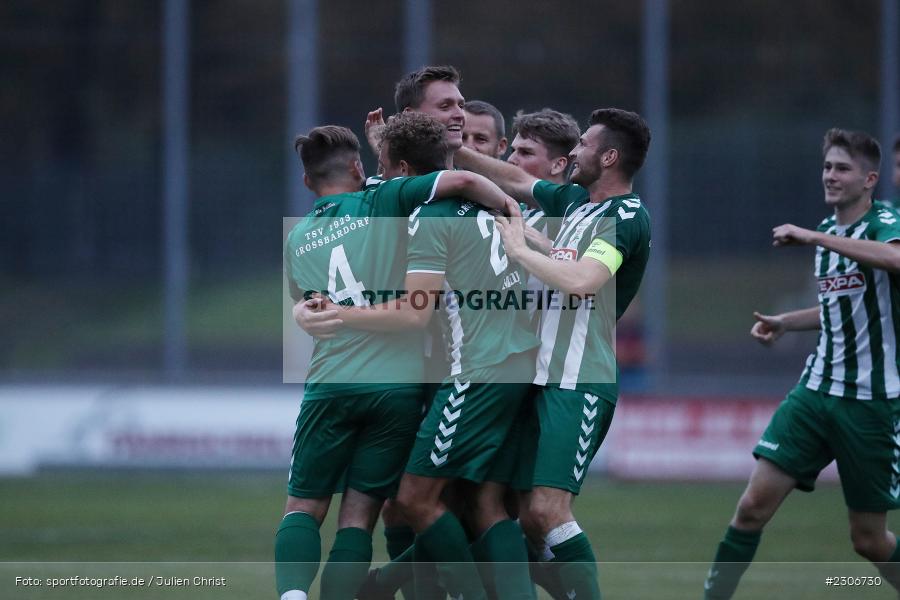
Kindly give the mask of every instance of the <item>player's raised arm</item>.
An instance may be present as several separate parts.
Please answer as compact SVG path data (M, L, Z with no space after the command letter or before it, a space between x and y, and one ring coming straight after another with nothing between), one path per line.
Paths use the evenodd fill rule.
M409 273L406 277L406 293L403 297L366 307L336 307L330 304L327 308L337 308L337 314L345 326L369 331L388 332L408 329L423 328L427 325L434 311L444 279L444 274L422 273Z
M365 136L369 145L376 157L378 156L384 129L386 125L383 115L383 109L380 107L368 113L364 125Z
M488 208L500 211L507 212L507 204L508 196L504 191L488 178L469 171L446 171L441 174L435 189L435 198L460 197L476 202Z
M900 274L900 240L894 240L889 243L879 241L855 239L801 228L791 224L783 224L773 229L773 246L802 245L815 245L825 248L859 263L872 268L884 270L894 274Z
M528 247L525 236L523 219L518 204L511 200L507 200L507 210L511 216L507 218L499 216L494 220L501 235L507 255L549 286L569 294L584 296L596 292L611 279L621 262L621 256L615 248L608 244L594 252L589 251L580 261L558 261Z
M480 154L468 148L460 148L453 157L455 165L482 175L494 182L505 192L516 199L525 202L532 202L532 188L537 179L520 168L504 161Z

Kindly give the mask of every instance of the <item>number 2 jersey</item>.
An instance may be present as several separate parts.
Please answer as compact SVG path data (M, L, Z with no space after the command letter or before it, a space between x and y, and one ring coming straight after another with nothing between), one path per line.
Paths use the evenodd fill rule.
M607 198L604 202L592 203L587 189L575 184L560 185L538 180L532 188L532 194L549 218L560 217L562 221L551 251L551 258L564 261L576 261L593 252L609 251L610 245L618 252L622 261L610 282L605 285L591 301L574 302L565 294L545 287L545 294L552 294L553 304L543 307L540 328L541 345L536 365L534 384L595 393L614 403L608 384L616 384L617 376L614 349L614 326L637 293L649 258L650 246L650 216L637 194L629 194Z
M470 370L488 367L504 362L508 357L534 348L539 344L531 329L525 290L525 273L510 261L504 252L500 234L495 228L494 217L477 203L455 200L426 203L414 211L409 220L408 273L441 273L445 276L441 314L441 325L446 344L451 377ZM533 372L505 374L506 382L529 382Z
M417 206L433 198L441 171L422 176L391 179L357 192L337 194L318 198L312 211L291 230L284 246L284 266L292 297L296 302L314 291L329 296L333 302L360 306L388 300L405 287L407 236L407 218ZM419 385L424 381L422 331L373 332L344 328L332 339L316 339L306 379L305 398L310 399L328 395L374 391L408 385Z

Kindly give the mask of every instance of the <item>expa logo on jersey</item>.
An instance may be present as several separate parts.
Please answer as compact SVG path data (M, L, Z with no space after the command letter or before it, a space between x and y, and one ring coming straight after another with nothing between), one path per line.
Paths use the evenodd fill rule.
M864 292L867 286L865 278L860 272L854 272L830 277L820 277L818 280L818 290L819 294L831 296L843 296L858 292Z
M577 261L578 255L578 250L573 248L552 248L549 254L549 257L555 260L570 261Z

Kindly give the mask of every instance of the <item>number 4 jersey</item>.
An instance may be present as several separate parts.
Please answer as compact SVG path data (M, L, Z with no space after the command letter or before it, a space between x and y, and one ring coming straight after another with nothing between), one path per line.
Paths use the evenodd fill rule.
M301 220L288 234L284 251L284 266L292 297L297 302L314 291L329 296L333 302L361 306L387 300L404 287L407 245L407 217L415 208L433 197L441 171L419 177L396 178L357 192L318 197L313 211ZM423 344L421 331L403 331L391 333L376 333L347 328L342 330L332 339L316 340L306 379L305 398L369 390L373 391L407 385L417 385L423 382Z

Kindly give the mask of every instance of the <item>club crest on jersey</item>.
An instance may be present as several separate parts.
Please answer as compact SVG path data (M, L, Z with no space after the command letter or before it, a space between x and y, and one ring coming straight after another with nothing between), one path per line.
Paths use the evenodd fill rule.
M830 277L820 277L818 280L818 290L820 295L835 296L843 296L855 293L865 292L867 286L865 278L860 272L852 272Z
M549 254L549 257L554 260L571 261L577 261L578 257L578 252L577 248L552 248Z

